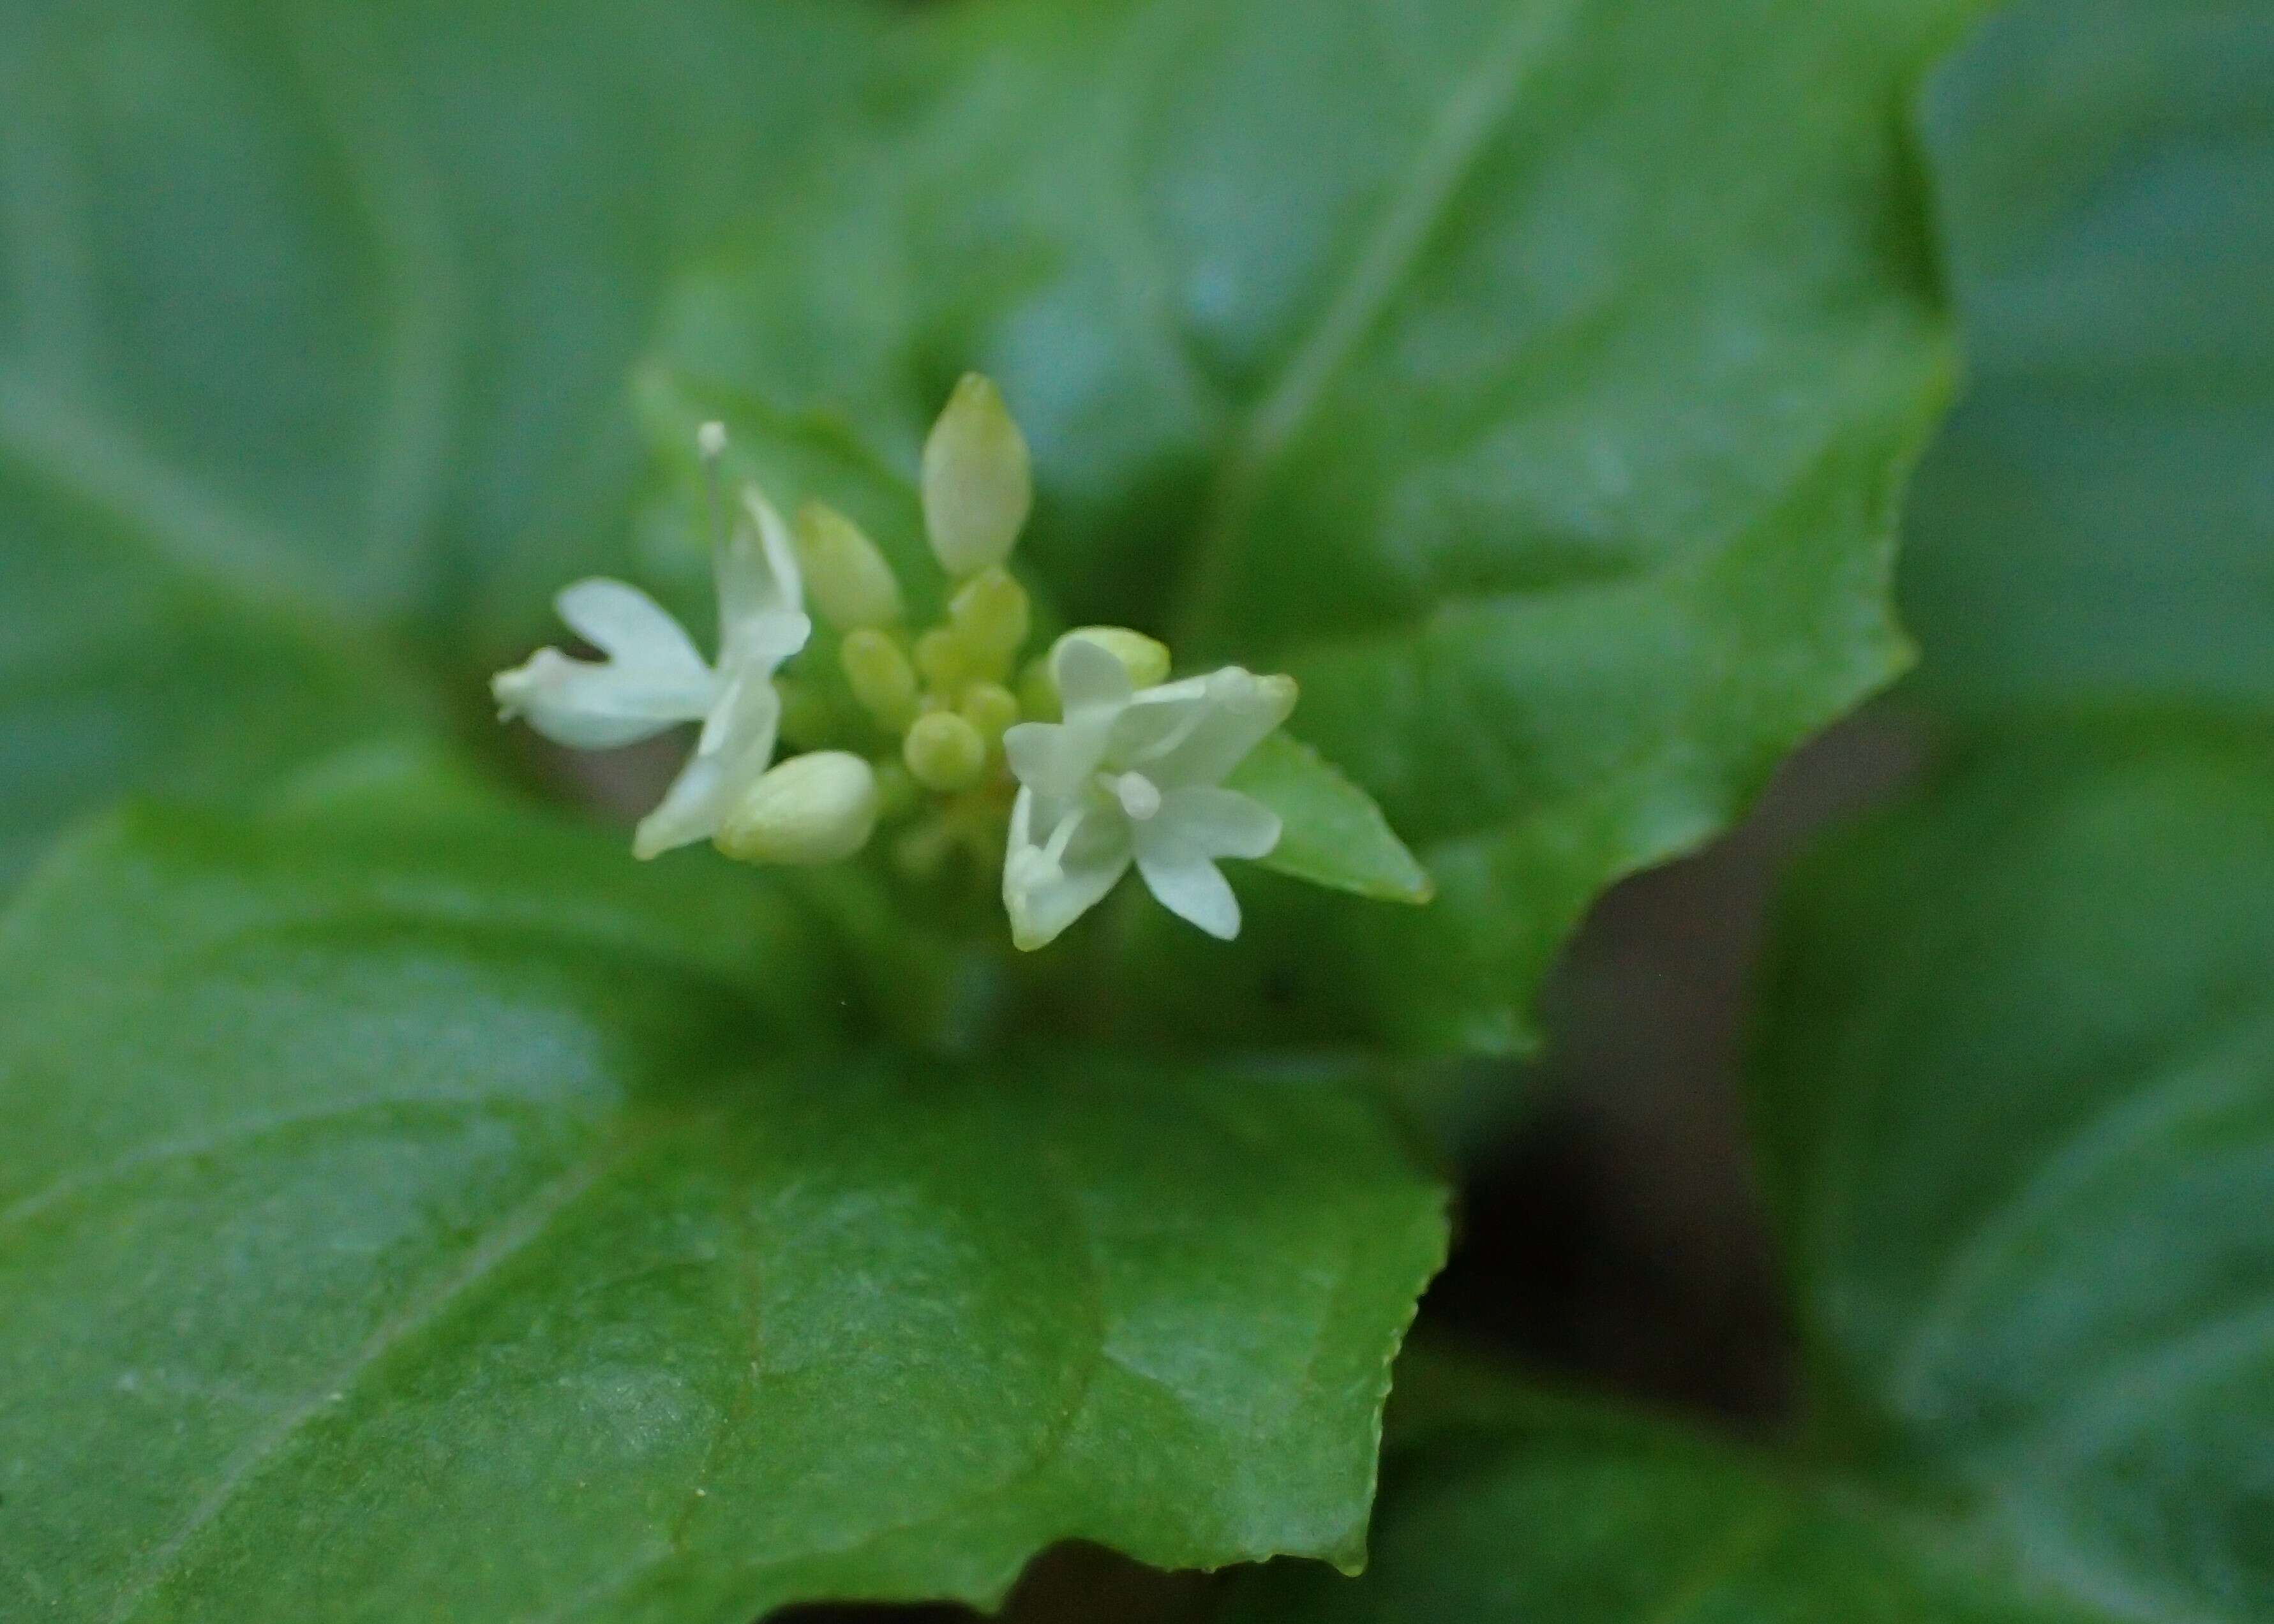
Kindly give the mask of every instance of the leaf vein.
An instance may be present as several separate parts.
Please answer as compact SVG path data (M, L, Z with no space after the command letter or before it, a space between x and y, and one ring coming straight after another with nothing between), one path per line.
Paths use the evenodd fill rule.
M109 1624L127 1624L177 1565L184 1551L306 1426L397 1347L440 1321L464 1297L539 1238L562 1213L626 1164L644 1139L636 1135L607 1147L538 1188L472 1249L456 1270L381 1323L349 1357L253 1436L224 1463L217 1480L170 1536L157 1546L108 1615Z
M150 552L190 581L298 623L336 620L336 605L287 545L157 458L117 427L16 371L0 372L0 461L11 461L143 542Z
M1315 411L1334 378L1412 276L1422 252L1490 140L1513 110L1529 73L1578 9L1579 0L1521 0L1444 108L1404 179L1393 192L1350 272L1243 425L1221 469L1198 528L1186 593L1171 630L1173 641L1186 642L1206 630L1229 583L1231 548L1271 467Z
M1929 1293L1916 1330L1894 1362L1890 1390L1899 1409L1915 1414L1927 1403L1936 1372L1959 1335L1968 1304L1994 1279L1997 1266L2037 1220L2090 1190L2092 1178L2116 1163L2145 1136L2253 1097L2255 1090L2248 1076L2225 1076L2212 1063L2235 1042L2235 1027L2230 1024L2210 1041L2188 1046L2161 1080L2142 1094L2127 1094L2087 1116L1979 1223L1965 1244L1955 1249Z
M173 1162L207 1154L245 1141L397 1106L484 1106L495 1103L495 1096L447 1093L391 1093L360 1096L300 1109L241 1118L205 1133L142 1145L97 1166L69 1171L40 1189L0 1209L0 1231L25 1222L86 1190Z

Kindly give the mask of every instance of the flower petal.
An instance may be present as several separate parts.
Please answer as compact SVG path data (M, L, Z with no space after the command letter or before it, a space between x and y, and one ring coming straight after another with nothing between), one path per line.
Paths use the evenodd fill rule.
M1171 684L1138 695L1115 736L1111 755L1116 763L1139 767L1163 788L1217 784L1291 713L1297 696L1294 682L1286 677L1261 677L1237 666L1224 668L1199 680L1205 687L1196 718L1190 709L1189 683ZM1150 735L1151 745L1125 748Z
M1072 723L1079 713L1110 710L1117 714L1132 701L1133 690L1127 672L1120 659L1101 643L1079 635L1064 638L1056 650L1052 670L1060 697L1062 716Z
M1137 865L1147 886L1163 906L1216 938L1228 941L1237 936L1241 921L1239 904L1230 885L1211 861L1182 851L1171 855L1156 853L1148 845L1137 855Z
M1020 951L1033 951L1049 944L1109 893L1130 866L1133 856L1127 822L1108 809L1069 810L1064 816L1080 817L1082 823L1055 855L1035 839L1036 797L1033 788L1022 788L1014 802L1004 868L1003 896L1015 944ZM1045 839L1061 831L1056 824L1043 832Z
M1018 723L1005 731L1004 743L1006 762L1020 784L1053 799L1065 799L1086 774L1083 769L1071 760L1073 747L1062 725L1045 723Z
M703 718L710 708L716 685L711 672L697 664L691 674L655 674L612 664L576 660L550 648L540 650L521 666L495 675L491 688L504 718L523 718L543 736L571 748L612 748L651 737L681 723Z
M741 510L715 546L714 572L719 613L721 664L754 662L763 657L756 643L772 649L799 623L805 628L791 645L772 655L768 671L801 648L810 628L804 618L802 582L788 526L760 491L752 485L743 489Z
M803 648L811 636L812 620L802 613L759 611L740 622L734 635L727 641L719 674L727 682L745 678L761 681L770 680L779 666Z
M671 786L661 804L637 825L634 845L635 855L644 860L714 835L734 806L772 764L781 708L779 695L770 680L757 677L734 682L710 714L697 750Z
M1260 801L1242 793L1216 786L1173 788L1163 795L1160 810L1140 836L1141 846L1156 842L1197 856L1254 860L1268 856L1277 844L1283 830L1280 817Z
M560 591L554 604L561 620L587 641L607 654L616 665L660 678L668 675L697 684L708 683L711 673L689 636L674 618L639 589L610 578L582 579Z
M1050 801L1076 797L1103 760L1108 738L1132 698L1132 687L1122 662L1103 646L1081 637L1069 637L1059 643L1052 666L1059 690L1064 720L1059 723L1022 723L1007 729L1004 741L1006 760L1019 781Z

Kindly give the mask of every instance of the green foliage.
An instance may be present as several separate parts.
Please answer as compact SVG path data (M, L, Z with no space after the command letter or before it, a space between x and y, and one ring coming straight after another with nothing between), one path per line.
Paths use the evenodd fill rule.
M1236 1620L1594 1620L1607 1617L1788 1618L1935 1624L2135 1620L2245 1622L2274 1612L2274 758L2259 736L2072 741L1986 763L1810 863L1788 910L1769 996L1758 1120L1811 1348L1818 1438L1796 1459L1743 1455L1677 1429L1431 1371L1401 1372L1401 1402L1420 1411L1387 1468L1374 1569L1354 1587L1300 1568L1275 1573L1247 1592Z
M1201 6L1174 0L356 6L316 0L96 0L0 16L0 886L81 815L162 788L64 842L0 919L0 1616L60 1619L742 1620L779 1601L999 1596L1034 1552L1084 1537L1168 1567L1362 1554L1387 1367L1445 1242L1444 1204L1366 1072L1224 1055L1340 1044L1390 1056L1521 1047L1533 990L1577 915L1608 882L1722 831L1789 748L1894 677L1909 656L1886 602L1897 501L1951 372L1906 112L1969 0L1518 0ZM1365 1581L1282 1568L1240 1598L1241 1617L2236 1624L2272 1613L2274 757L2265 739L2178 732L1976 746L1956 781L1811 867L1792 906L1764 1043L1761 1127L1812 1355L1808 1447L1756 1455L1602 1409L1469 1391L1408 1424ZM996 375L1032 441L1040 505L1016 560L1050 631L1108 621L1303 684L1293 727L1236 778L1287 823L1234 945L1201 942L1130 889L1042 970L1004 968L842 871L782 879L687 852L657 866L388 750L310 757L482 716L481 675L548 635L552 591L603 568L679 598L704 577L684 513L694 423L719 415L779 500L840 503L937 614L915 485L925 427L967 368ZM2024 0L1937 81L1924 121L1980 387L1931 472L1910 598L1954 710L2265 698L2268 603L2262 15L2233 4ZM1114 1049L982 1044L1042 1004Z
M1389 1624L1440 1619L1470 1624L1599 1624L1607 1620L1869 1624L2112 1624L2111 1615L2048 1596L1943 1519L1915 1509L1900 1515L1859 1484L1800 1472L1765 1456L1707 1440L1674 1425L1507 1385L1478 1389L1389 1454L1370 1570L1354 1585L1319 1569L1276 1569L1237 1595L1225 1624Z
M623 386L667 273L729 208L748 207L865 61L875 14L854 5L694 4L653 16L605 4L342 6L302 0L112 3L0 11L7 207L0 215L0 883L63 822L135 785L199 789L240 783L360 735L425 725L439 705L391 640L418 636L461 710L478 700L478 672L543 623L549 593L584 568L623 562L637 447Z
M2031 1562L2075 1591L2157 1618L2257 1618L2274 1609L2274 755L2264 740L2165 737L2042 747L1986 762L1936 798L1823 857L1803 881L1781 949L1762 1080L1763 1132L1815 1344L1833 1391L1848 1395L1866 1430L1888 1430L1912 1460L1967 1486Z
M1900 148L1901 108L1958 4L1740 7L1334 0L1291 35L1277 11L1147 4L948 7L896 116L878 119L682 299L665 357L685 390L746 401L778 463L849 441L905 483L929 419L967 365L998 377L1035 448L1041 500L1024 553L1066 620L1124 622L1165 637L1188 665L1224 657L1301 680L1297 731L1378 800L1439 884L1427 910L1370 910L1256 883L1241 943L1201 973L1184 939L1138 930L1129 978L1157 984L1143 1028L1254 1041L1258 1011L1299 1034L1501 1049L1519 1042L1532 989L1579 911L1611 878L1698 844L1728 823L1785 750L1891 677L1907 656L1886 608L1895 492L1944 393L1942 329Z
M1282 817L1282 839L1265 861L1265 866L1307 882L1380 899L1424 905L1434 896L1432 882L1370 799L1314 750L1282 732L1266 740L1227 781L1231 786L1255 797Z
M1967 710L2179 701L2263 707L2274 698L2274 329L2267 319L2267 274L2274 244L2274 12L2231 0L2031 0L2002 11L1935 82L1924 111L1954 289L1967 327L1970 394L1923 469L1907 535L1904 607L1930 653L1923 683L1936 702Z
M741 1620L780 1600L831 1596L998 1596L1030 1553L1060 1537L1089 1536L1165 1565L1217 1564L1287 1550L1357 1560L1389 1357L1445 1240L1441 1199L1365 1097L1337 1079L1137 1066L1102 1056L956 1064L832 1044L841 1002L798 914L719 862L636 868L617 846L454 793L403 796L354 772L258 819L141 808L82 838L41 871L0 934L0 1613L11 1616L320 1620L535 1616Z

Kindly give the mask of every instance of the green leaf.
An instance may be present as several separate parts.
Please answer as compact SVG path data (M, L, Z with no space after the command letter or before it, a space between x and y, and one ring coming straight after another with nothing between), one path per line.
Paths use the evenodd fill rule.
M740 1623L778 1602L831 1597L998 1597L1030 1553L1065 1537L1108 1541L1160 1565L1212 1565L1291 1550L1354 1562L1360 1551L1389 1359L1445 1241L1442 1198L1366 1096L1332 1077L1246 1075L1076 1057L981 1064L848 1053L831 1041L841 994L803 916L749 873L700 858L635 866L615 842L484 807L461 788L381 793L387 772L350 764L302 786L283 811L249 820L158 806L128 812L51 860L0 925L0 1602L8 1618L274 1620L548 1618Z
M1282 732L1267 738L1226 782L1260 801L1282 818L1282 839L1262 865L1306 882L1382 900L1425 904L1433 897L1433 883L1370 798L1312 748Z
M2114 1615L2036 1591L2005 1562L1931 1515L1892 1508L1854 1485L1796 1472L1775 1461L1655 1420L1509 1386L1390 1454L1369 1570L1353 1583L1317 1568L1275 1567L1238 1595L1226 1624L1332 1624L1447 1620L1470 1624L1601 1624L1605 1620L1804 1620L1811 1624L2110 1624Z
M2002 753L1813 866L1796 892L1780 951L1759 1086L1764 1132L1825 1393L1843 1397L1851 1446L1897 1451L1906 1470L1943 1477L2049 1579L2140 1619L2263 1620L2274 1605L2274 747L2253 735L2084 740Z
M2230 0L2029 0L2006 9L1933 79L1922 117L1972 376L1971 393L1923 467L1907 532L1904 607L1927 649L1924 695L1958 710L2201 702L2265 709L2274 699L2274 323L2267 320L2267 269L2274 243L2274 11Z
M153 561L128 519L18 481L0 448L0 894L21 876L57 829L133 784L163 784L185 793L237 791L358 737L431 726L432 708L355 630L305 620L288 606L228 603Z
M1805 1619L1895 1624L2248 1624L2274 1612L2274 742L2263 733L2071 734L1984 756L1937 791L1813 859L1794 890L1777 948L1757 1090L1769 1184L1785 1226L1810 1348L1817 1436L1797 1457L1741 1452L1669 1425L1536 1395L1440 1359L1404 1362L1369 1572L1354 1584L1301 1566L1271 1569L1232 1609L1236 1624L1357 1620Z
M877 12L827 0L753 7L702 0L653 17L591 0L530 8L500 0L363 8L310 0L122 0L92 6L9 6L0 17L0 876L11 877L57 825L133 786L241 785L325 748L432 721L392 629L410 628L464 710L480 704L479 669L522 649L556 587L586 568L623 563L638 462L625 383L670 269L727 216L764 201L766 183L868 62Z
M1272 987L1295 989L1302 1034L1504 1049L1521 1041L1529 996L1581 909L1614 877L1695 846L1730 823L1787 749L1888 680L1908 657L1887 606L1893 515L1906 469L1946 391L1944 330L1901 144L1901 110L1963 2L1659 5L1638 0L1326 0L1294 32L1278 10L1153 0L1081 6L1013 2L944 10L909 88L739 253L690 286L662 353L693 389L742 390L803 432L827 425L907 477L929 419L967 366L999 379L1035 448L1041 498L1024 554L1070 622L1115 620L1167 636L1186 667L1228 658L1301 680L1303 733L1379 802L1439 883L1433 907L1395 914L1254 886L1243 942L1221 952L1178 936L1121 979L1167 978L1153 1029L1254 1034Z

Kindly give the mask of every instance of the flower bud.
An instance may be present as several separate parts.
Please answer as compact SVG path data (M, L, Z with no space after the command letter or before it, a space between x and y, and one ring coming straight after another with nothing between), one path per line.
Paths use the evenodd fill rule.
M1006 729L1020 719L1020 703L1007 688L990 680L972 684L963 694L957 708L959 713L975 727L990 751L998 748Z
M945 693L953 693L980 673L971 651L950 628L930 628L917 638L915 647L915 665L928 686Z
M917 713L917 685L915 673L907 657L892 637L878 630L863 628L847 634L839 649L840 664L855 698L883 726L895 733L904 728Z
M877 820L878 797L875 774L866 760L844 751L822 751L790 757L765 771L724 819L714 841L731 858L755 863L814 865L835 861L857 853L867 842Z
M1062 635L1052 646L1052 658L1067 640L1078 637L1100 645L1115 656L1126 670L1133 687L1142 689L1164 682L1171 669L1171 654L1166 646L1155 639L1126 628L1105 626L1079 628Z
M987 744L976 727L967 718L954 711L942 710L922 716L910 726L904 741L903 756L909 771L920 784L938 793L954 793L975 786L983 772L987 759Z
M1033 498L1028 447L992 380L971 372L961 379L927 439L922 457L921 486L927 530L933 550L951 575L965 576L1001 563L1008 557L1028 515Z
M847 516L818 501L806 503L798 513L795 529L796 553L803 572L804 587L810 593L823 620L840 631L891 625L900 620L903 611L900 585L888 562L874 544Z
M975 665L992 677L1008 675L1016 655L1026 642L1030 626L1030 603L1025 589L1006 571L997 566L975 575L956 592L949 605L950 621L957 638Z

